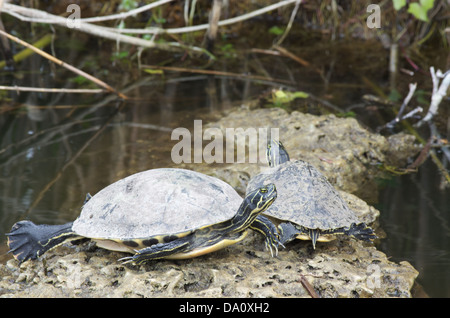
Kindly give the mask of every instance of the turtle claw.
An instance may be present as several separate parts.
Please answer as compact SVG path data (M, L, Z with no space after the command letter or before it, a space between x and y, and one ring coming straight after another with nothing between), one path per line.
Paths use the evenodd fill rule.
M281 242L277 236L273 236L272 238L268 237L266 237L265 244L265 248L270 250L271 256L274 257L273 249L275 249L275 256L278 256L278 251L279 251L278 247L280 246L284 248L286 247L281 243Z
M121 262L122 262L123 266L125 264L132 263L133 261L133 256L126 256L128 257L124 257L117 260Z
M357 238L357 239L365 241L370 242L377 238L377 237L371 228L366 225L365 223L361 223L357 224L356 223L352 223L350 227L347 229L345 229L345 234Z
M272 246L272 244L267 242L267 239L265 242L265 248L266 250L269 249L272 257L274 257ZM274 244L274 247L276 251L276 257L278 254L278 249Z

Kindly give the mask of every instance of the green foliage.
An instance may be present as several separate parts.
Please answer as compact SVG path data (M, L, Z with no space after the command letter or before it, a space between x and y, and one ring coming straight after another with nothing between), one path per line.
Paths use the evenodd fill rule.
M406 0L393 0L393 5L395 10L398 11L406 5Z
M220 46L220 50L223 54L223 56L227 58L231 58L236 56L236 51L233 45L234 44L229 43L223 44L225 45Z
M138 7L138 1L130 0L122 0L120 5L119 7L120 9L125 11L129 11Z
M155 74L158 75L164 75L164 71L162 70L148 68L144 68L143 71L150 74L155 75Z
M127 51L123 51L121 52L114 52L111 56L111 61L116 61L123 60L129 57L129 52Z
M90 82L89 80L84 77L80 75L69 79L70 82L76 83L76 84L81 86L86 84Z
M336 116L340 118L356 118L356 113L352 111L348 111L348 112L337 113Z
M278 27L278 26L274 26L270 28L269 31L270 34L279 35L283 34L284 33L284 29Z
M398 90L394 88L395 89L392 89L388 97L388 101L389 100L393 102L397 102L401 101L402 97L402 96Z
M302 91L291 92L287 91L279 90L274 90L276 91L272 92L272 96L269 100L269 102L272 102L270 106L274 107L285 108L290 105L290 104L294 99L299 98L306 98L310 95Z
M419 89L415 91L414 94L417 103L418 103L425 106L428 105L429 105L430 101L429 100L430 97L428 95L430 94L424 90Z
M429 22L427 15L428 11L434 6L434 0L419 0L419 2L414 2L409 4L407 12L413 15L417 19L425 22ZM401 9L406 6L406 0L393 0L393 5L395 9L397 11Z

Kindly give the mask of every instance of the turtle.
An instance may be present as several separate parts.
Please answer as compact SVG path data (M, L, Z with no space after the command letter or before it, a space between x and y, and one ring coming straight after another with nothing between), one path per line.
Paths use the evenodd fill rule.
M273 184L266 185L248 193L244 199L227 183L214 177L190 170L174 168L158 168L137 173L115 182L101 190L92 197L88 194L79 216L75 221L60 225L37 225L27 219L13 224L11 232L7 233L9 250L19 262L38 258L47 251L67 241L73 241L85 238L92 239L99 247L111 250L132 253L133 256L118 259L126 263L130 262L140 264L157 259L186 259L212 252L243 240L246 236L249 228L265 234L267 244L278 247L277 229L266 217L256 218L273 203L277 196L277 191Z
M277 201L268 208L263 214L278 223L279 241L283 245L295 239L311 240L314 250L317 241L326 242L335 239L337 235L341 234L365 241L372 241L377 238L372 229L358 219L356 215L348 206L337 191L329 182L325 176L309 163L302 160L291 160L288 153L280 141L270 140L267 147L266 157L270 168L251 178L247 187L247 192L270 183L277 187L278 195Z

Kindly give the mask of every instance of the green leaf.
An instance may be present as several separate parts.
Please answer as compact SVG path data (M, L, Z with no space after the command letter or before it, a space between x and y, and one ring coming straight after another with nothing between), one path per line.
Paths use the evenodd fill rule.
M427 12L422 6L417 3L412 3L409 5L408 12L412 14L418 19L425 22L428 22Z
M274 26L270 28L269 31L270 34L279 35L283 34L284 33L284 29L282 29L277 26Z
M421 5L425 11L426 12L428 12L432 7L433 9L434 4L434 0L420 0L420 3Z
M150 74L158 74L162 75L164 74L163 70L152 69L146 68L144 69L142 69L146 72Z
M310 95L302 91L291 92L287 91L279 90L275 90L277 91L273 92L272 100L274 104L287 104L297 98L306 98Z
M293 99L298 98L308 98L309 96L309 94L305 92L301 91L297 91L292 94Z
M393 0L393 5L395 10L397 11L404 7L406 4L406 0Z

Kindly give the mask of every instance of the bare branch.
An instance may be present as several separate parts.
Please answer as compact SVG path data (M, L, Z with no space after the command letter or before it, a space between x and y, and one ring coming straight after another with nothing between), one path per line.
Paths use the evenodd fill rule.
M107 90L99 89L80 89L58 88L43 88L33 87L13 86L0 86L0 90L7 90L21 92L19 91L33 92L54 93L94 93L92 94L99 93L105 93L106 91Z
M170 50L189 49L193 51L204 52L204 50L200 48L180 45L179 43L156 43L153 41L127 35L120 34L117 29L111 28L107 28L88 23L80 20L79 26L75 29L79 31L124 43L149 48L158 48L164 50ZM26 22L36 22L50 24L56 24L64 27L68 27L66 18L50 14L40 10L18 6L6 2L3 7L2 12L6 13Z
M122 20L126 18L143 12L148 11L154 8L173 1L175 0L160 0L138 8L129 11L111 15L105 16L87 18L83 18L79 20L81 21L93 23L91 22L98 22L112 20Z
M110 92L117 94L120 97L124 99L128 99L127 96L117 91L112 87L106 83L91 75L69 64L62 61L40 49L0 29L0 35L2 35L13 41L30 49L36 53L51 61L56 64L65 68L77 74L82 76L87 79L104 88Z
M432 79L433 85L433 90L430 107L425 117L415 125L418 127L431 120L437 112L440 104L442 100L447 94L448 89L450 85L450 71L448 71L444 74L439 70L435 73L434 67L430 67L430 71ZM439 87L439 78L443 78L443 79Z
M128 28L121 29L105 27L101 27L112 32L134 34L169 34L186 33L207 30L210 24L200 24L200 25L185 27L165 29L155 27L143 29L136 29ZM232 18L224 20L219 21L218 24L219 27L229 25L247 20L262 14L266 13L287 5L292 4L300 0L285 0L251 12Z

